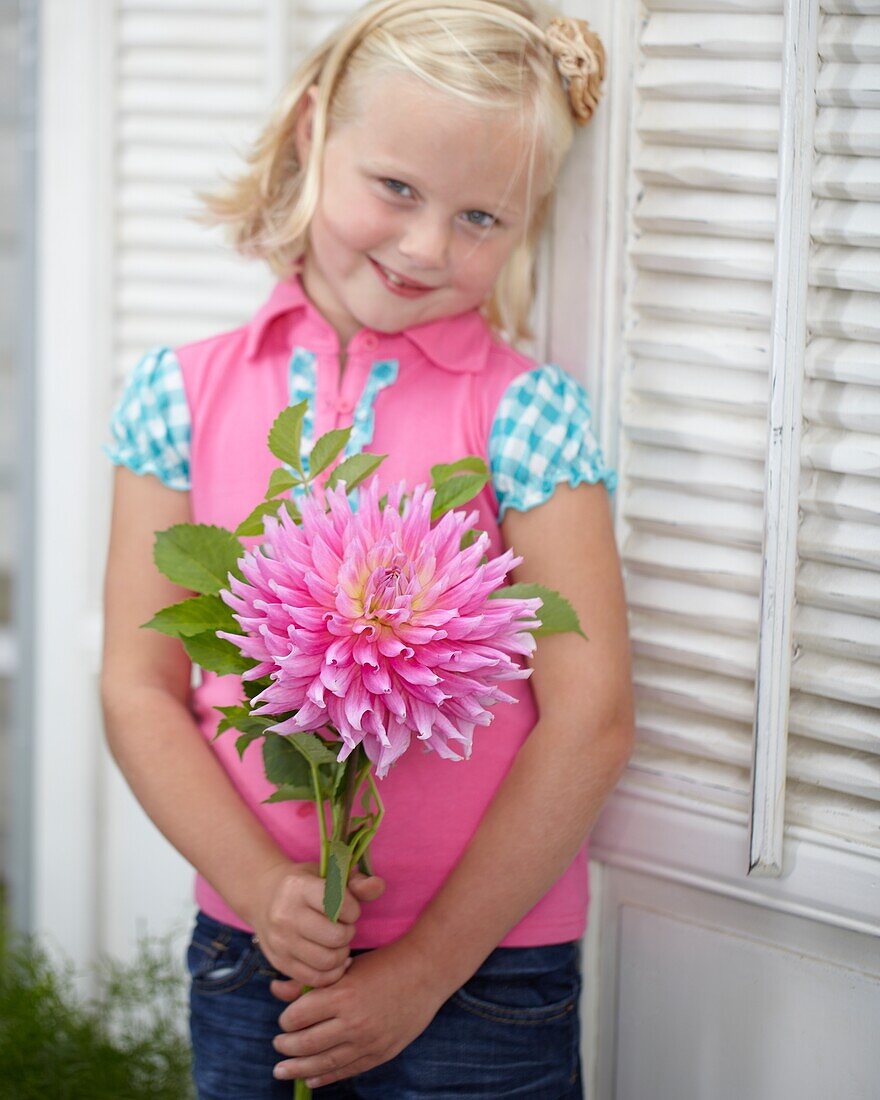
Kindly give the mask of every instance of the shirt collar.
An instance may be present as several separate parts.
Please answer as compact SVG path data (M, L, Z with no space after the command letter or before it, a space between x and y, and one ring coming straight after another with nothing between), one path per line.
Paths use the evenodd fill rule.
M477 309L460 314L413 326L398 333L389 334L363 329L356 334L349 346L356 349L367 335L375 337L374 358L394 358L406 349L406 344L414 345L432 364L456 373L476 373L485 367L492 344L492 334L487 323ZM245 358L256 362L268 329L276 319L286 314L301 312L310 322L306 336L312 335L317 343L338 350L336 334L305 293L298 273L289 278L278 281L268 299L246 325Z

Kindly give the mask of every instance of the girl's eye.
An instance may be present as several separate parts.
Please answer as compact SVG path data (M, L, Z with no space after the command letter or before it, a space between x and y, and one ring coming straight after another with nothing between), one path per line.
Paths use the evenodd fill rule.
M498 219L492 215L478 210L475 210L467 212L467 219L469 223L478 227L486 229L491 228L497 223ZM478 219L490 219L487 223ZM477 220L473 220L472 215L477 215Z
M409 191L409 186L399 180L391 179L384 179L382 182L392 191L397 194L402 194L404 190Z
M499 223L495 216L479 210L466 211L465 217L468 224L483 229L488 229ZM401 181L391 178L383 178L381 182L389 190L395 194L404 197L409 197L403 192L411 192L411 188Z

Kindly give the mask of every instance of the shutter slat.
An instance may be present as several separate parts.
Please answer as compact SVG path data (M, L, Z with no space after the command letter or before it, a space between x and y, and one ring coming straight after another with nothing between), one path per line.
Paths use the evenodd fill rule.
M861 62L857 64L830 62L822 67L817 83L817 104L821 107L880 107L880 65Z
M748 241L719 237L683 238L674 234L648 233L641 237L632 249L632 257L639 269L691 275L736 278L751 281L768 279L772 273L772 243L762 241Z
M857 522L880 523L880 479L875 479L813 471L806 471L799 505L805 513L819 514Z
M734 408L756 417L765 415L767 403L766 379L757 374L737 373L732 377L722 368L705 367L699 368L689 365L677 365L645 358L641 360L631 375L631 384L634 391L666 400L676 401L684 405L726 412ZM879 400L880 391L876 391Z
M626 593L629 606L647 613L651 612L699 627L712 626L720 631L754 639L758 620L758 597L735 591L725 591L707 586L645 576L632 569L626 577Z
M860 657L869 661L880 661L880 620L861 614L847 613L828 609L824 607L801 606L796 609L793 626L794 634L798 644L808 648L813 652L856 658Z
M877 21L869 18L854 18L834 16L827 16L820 22L819 35L819 56L824 61L856 61L863 62L880 61L880 32Z
M827 199L818 201L815 205L811 226L811 234L814 240L827 244L849 245L854 247L875 248L880 244L880 206L870 202L852 202Z
M880 292L880 249L863 247L844 248L838 247L817 248L813 253L810 265L810 277L813 285L847 290ZM880 205L877 210L880 217Z
M820 289L814 289L810 294L810 307L815 333L826 336L838 336L858 341L880 340L880 319L876 311L876 294Z
M708 57L723 58L747 55L758 59L779 57L782 34L782 17L771 15L730 15L721 23L716 14L701 11L694 13L658 13L652 17L640 40L642 50L646 57Z
M774 194L777 169L777 156L766 151L682 146L646 146L640 153L634 169L639 178L659 186L688 186L696 188L730 191L745 191L763 194Z
M880 386L861 386L851 383L843 384L815 380L809 386L803 404L804 415L813 423L845 428L854 431L880 434Z
M863 800L851 795L845 795L829 790L819 790L792 780L787 784L786 799L786 819L793 824L804 826L812 830L867 845L876 846L880 830L880 807L873 801Z
M801 557L838 565L880 570L880 541L877 536L877 526L853 523L808 515L801 524L798 534L799 553Z
M714 630L704 630L678 622L665 621L658 616L646 615L635 611L630 626L630 636L634 654L665 662L741 678L752 682L755 674L755 649L753 641L741 637L721 634Z
M695 492L713 495L723 499L742 500L760 505L763 489L763 471L759 463L755 461L705 453L697 455L680 450L659 450L633 442L630 451L629 467L632 477L661 486L690 488Z
M806 465L814 468L880 478L880 438L867 433L820 427L810 427L802 434L803 458Z
M760 546L763 522L762 510L759 506L727 499L719 499L652 487L634 489L629 498L632 519L641 527L648 527L662 533L675 533L726 544Z
M880 153L880 120L876 116L878 112L861 110L854 108L829 108L819 110L816 118L814 136L815 150L820 153L836 153L857 156L877 157Z
M775 151L778 145L779 123L778 105L688 101L675 103L674 107L662 100L639 102L636 118L636 129L643 140L664 144L708 146Z
M791 732L829 744L835 744L869 753L880 754L880 714L874 709L835 699L825 698L795 688L792 693L789 715L789 728Z
M813 338L807 348L805 366L807 376L845 382L853 382L868 385L880 385L880 344L825 338Z
M790 742L788 758L789 772L793 779L804 784L814 784L818 787L880 802L880 760L854 750L826 747L817 742L807 741L794 735Z
M646 61L637 78L638 93L647 98L661 98L671 100L690 99L745 103L773 103L778 101L781 81L781 63L747 59L738 60L690 59L686 65L676 58L659 58Z
M880 572L843 567L806 560L800 563L797 582L797 600L818 607L826 607L836 610L851 612L861 611L880 618Z
M259 7L242 3L230 4L225 12L211 11L211 18L179 9L180 5L173 5L167 10L151 10L151 4L128 5L133 10L123 11L117 25L118 45L123 51L130 47L142 49L171 48L180 51L187 49L207 51L227 48L238 49L246 46L258 49L264 47L264 19Z
M813 193L818 198L830 198L852 200L880 201L880 157L859 157L828 155L817 157L813 168Z
M718 675L698 670L637 657L632 665L637 679L637 698L673 707L676 712L681 708L689 712L704 714L715 720L719 718L726 720L725 729L750 729L754 701L754 686L746 680ZM743 745L746 755L739 763L748 764L749 745Z
M727 236L772 241L774 232L775 201L772 195L765 195L679 188L654 187L646 191L635 210L636 223L641 227L661 232L691 233L709 236Z
M766 422L761 420L721 416L701 411L694 411L658 403L654 405L634 402L623 410L623 426L632 440L646 444L676 447L689 451L706 452L743 458L761 459L764 453L766 436Z

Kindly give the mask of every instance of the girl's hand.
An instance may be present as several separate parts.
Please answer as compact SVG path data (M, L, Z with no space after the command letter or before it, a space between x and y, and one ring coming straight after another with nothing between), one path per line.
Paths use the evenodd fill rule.
M332 985L344 974L349 956L349 944L355 932L355 924L361 912L360 901L375 900L385 889L384 881L377 876L368 877L357 872L349 882L337 922L331 921L323 911L324 880L320 877L318 863L296 863L285 861L273 867L262 879L252 922L261 950L274 967L300 984L318 988Z
M275 1065L275 1076L284 1079L304 1078L313 1089L360 1073L392 1059L426 1029L448 995L428 974L422 956L415 953L402 940L354 957L346 974L329 989L314 989L301 996L301 985L294 981L275 981L270 985L275 996L292 1002L278 1019L285 1032L273 1040L274 1049L289 1058Z

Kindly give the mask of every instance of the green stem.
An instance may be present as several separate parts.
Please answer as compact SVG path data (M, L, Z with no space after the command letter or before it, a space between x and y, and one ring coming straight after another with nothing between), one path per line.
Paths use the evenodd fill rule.
M356 864L360 859L365 859L368 848L379 827L384 814L384 807L376 785L372 770L368 770L367 777L377 807L372 824L369 828L364 830L358 838L353 850L352 859L352 864ZM370 869L364 873L371 874Z
M318 818L321 845L320 874L322 878L326 878L327 871L328 849L326 825L324 810L324 803L320 783L319 771L317 764L310 762L310 768Z
M341 799L331 798L332 839L348 840L349 822L354 801L366 777L377 806L376 816L372 826L359 837L351 861L351 868L360 860L366 874L372 874L367 856L367 848L384 814L384 809L372 772L371 763L361 745L347 760ZM310 764L312 783L318 810L321 845L320 871L322 879L326 877L329 854L329 846L317 765ZM294 1091L294 1100L311 1100L313 1093L303 1079L296 1079ZM307 992L312 988L306 985L301 992Z

